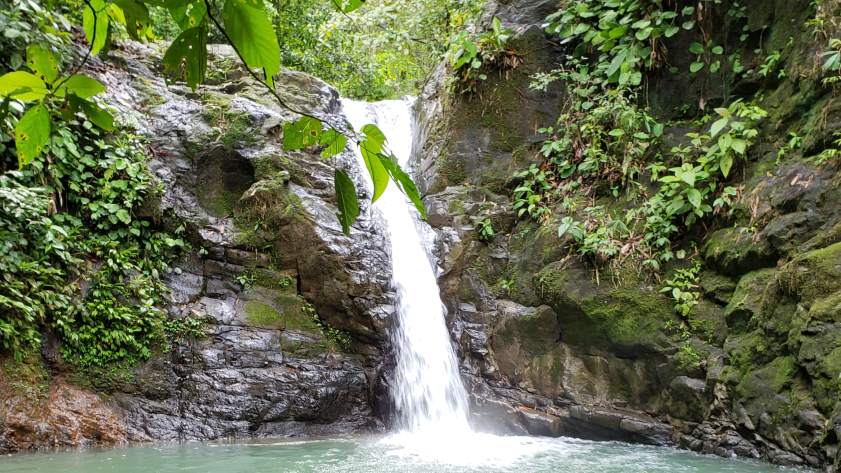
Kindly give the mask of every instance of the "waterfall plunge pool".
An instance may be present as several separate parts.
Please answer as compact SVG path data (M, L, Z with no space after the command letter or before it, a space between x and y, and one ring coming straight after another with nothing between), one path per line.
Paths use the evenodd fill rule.
M0 458L0 473L168 473L185 472L208 473L386 472L484 473L503 472L636 473L649 472L688 473L737 472L741 473L797 471L744 460L726 459L672 449L611 442L595 442L563 438L500 436L474 432L469 428L466 392L459 375L457 361L444 320L443 307L429 255L429 243L418 233L417 222L404 197L391 185L376 205L387 224L392 247L393 284L398 294L397 324L390 338L397 349L397 362L391 394L403 432L382 436L353 436L300 440L269 440L227 443L152 444L112 449L92 449L47 453L19 454ZM412 145L411 100L370 103L343 101L346 114L357 130L365 123L377 123L389 138L389 146L406 166ZM358 156L362 170L366 163Z
M475 433L468 437L450 438L417 434L395 434L387 436L353 436L303 440L269 440L229 443L166 443L106 449L87 449L57 452L23 453L0 457L0 473L292 473L323 472L406 473L435 472L484 473L505 472L528 473L635 473L639 472L698 473L728 472L752 473L805 471L738 459L727 459L669 448L635 445L617 442L596 442L565 438L523 437L506 437Z

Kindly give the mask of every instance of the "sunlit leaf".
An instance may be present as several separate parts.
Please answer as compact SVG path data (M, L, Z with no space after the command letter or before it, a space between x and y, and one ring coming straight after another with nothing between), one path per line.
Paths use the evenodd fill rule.
M49 113L43 105L39 104L27 110L18 122L15 128L15 143L18 159L19 167L22 168L28 164L33 158L39 155L44 148L49 142L51 127Z
M365 135L365 141L368 142L367 148L369 152L376 153L381 152L386 139L384 134L375 124L368 124L363 126L361 130Z
M408 197L424 220L427 216L425 207L423 203L419 192L415 184L411 178L400 166L394 157L380 153L378 156L380 161L400 190Z
M285 123L283 127L283 146L285 150L296 150L306 148L318 144L321 137L323 124L320 121L311 117L305 116L293 122Z
M30 73L23 71L15 71L0 76L0 96L9 97L25 102L39 100L47 94L46 83L38 77Z
M187 4L170 7L169 12L173 19L179 26L183 30L185 30L199 26L203 23L207 13L205 4L201 1L194 1Z
M112 131L114 128L114 118L109 112L101 108L94 102L82 99L74 95L70 95L70 102L75 111L81 111L88 119L88 120L98 127L106 131Z
M321 134L319 142L320 145L325 146L321 153L321 157L328 158L334 156L340 153L344 150L347 143L347 138L336 130L332 128Z
M258 68L263 70L265 79L268 85L273 86L273 77L280 72L280 50L276 35L262 1L258 0L226 0L222 13L225 28L232 41L234 46L239 52L249 68Z
M374 151L377 147L376 142L372 142L367 139L359 144L360 150L367 169L371 178L373 184L374 190L372 198L372 202L376 202L386 189L389 182L389 174L379 157L379 151Z
M363 5L365 0L334 0L334 5L339 10L344 13L349 13L359 8Z
M30 45L26 51L27 65L39 78L48 83L52 83L58 77L58 67L56 59L50 50L39 45Z
M83 99L87 99L104 92L106 89L102 83L88 76L80 74L74 74L61 84L56 91L57 96L62 97L69 93L77 96Z
M138 40L142 39L146 37L146 32L150 25L150 19L148 10L145 4L135 0L114 0L114 4L120 8L124 14L125 26L128 33L133 39Z
M86 3L83 10L83 27L86 38L90 45L92 54L96 54L101 51L107 42L109 18L107 12L107 3L103 0L90 0L89 4Z

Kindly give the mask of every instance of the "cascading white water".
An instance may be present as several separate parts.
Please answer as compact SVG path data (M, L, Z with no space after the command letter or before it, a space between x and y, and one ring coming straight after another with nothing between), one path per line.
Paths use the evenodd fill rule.
M393 182L374 205L382 214L387 225L391 243L393 283L397 290L398 318L391 336L397 361L391 393L399 419L399 431L383 439L390 455L407 456L449 465L472 467L479 465L512 465L521 458L535 455L546 448L545 443L528 437L507 437L475 432L469 427L466 391L459 374L457 361L445 322L443 308L427 245L420 231L418 214ZM386 134L389 149L394 153L402 167L406 169L412 147L412 99L371 103L343 100L344 112L356 130L369 123L375 124ZM360 167L365 167L362 157L357 153ZM364 170L368 187L373 186Z
M386 222L391 241L392 277L397 294L398 316L391 338L395 348L396 366L391 394L396 408L399 424L403 431L436 435L469 432L467 417L467 395L458 371L457 361L446 326L436 277L430 262L428 249L417 227L418 222L417 213L395 185L391 184L376 203ZM347 100L343 102L345 114L356 130L369 123L376 124L387 136L389 150L396 156L401 166L406 169L412 146L411 99L366 103ZM359 154L360 165L364 170L364 162Z

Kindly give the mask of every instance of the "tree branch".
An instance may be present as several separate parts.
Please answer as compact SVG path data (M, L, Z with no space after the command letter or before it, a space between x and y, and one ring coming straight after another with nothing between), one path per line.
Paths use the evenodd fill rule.
M94 25L92 38L89 42L89 46L81 62L66 76L54 86L50 92L50 95L54 94L70 77L78 73L87 63L92 55L93 48L96 41L97 31L96 24L98 20L97 10L93 6L89 0L83 0L87 8L90 8L93 15L93 21Z
M326 124L335 130L358 144L360 141L359 136L354 133L348 133L344 126L338 127L321 117L316 116L311 113L299 110L291 106L277 93L275 89L249 67L242 54L228 33L220 22L213 14L213 6L211 0L204 0L207 12L207 16L232 47L251 77L265 88L277 101L281 106L294 113L315 119Z

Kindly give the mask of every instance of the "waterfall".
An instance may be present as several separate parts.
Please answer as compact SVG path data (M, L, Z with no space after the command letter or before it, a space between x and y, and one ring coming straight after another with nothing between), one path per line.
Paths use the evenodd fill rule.
M396 365L391 393L398 419L398 427L405 432L449 437L470 432L467 417L467 395L458 370L457 361L446 325L436 277L430 259L430 249L420 230L417 212L394 184L391 183L375 205L386 222L391 244L392 268L392 281L397 293L397 319L390 334L395 351ZM343 105L346 116L357 131L369 123L376 124L386 136L388 146L403 168L407 168L412 148L413 124L411 109L413 100L405 99L369 103L344 100ZM356 152L361 168L365 168L361 155ZM370 189L370 179L363 170Z

